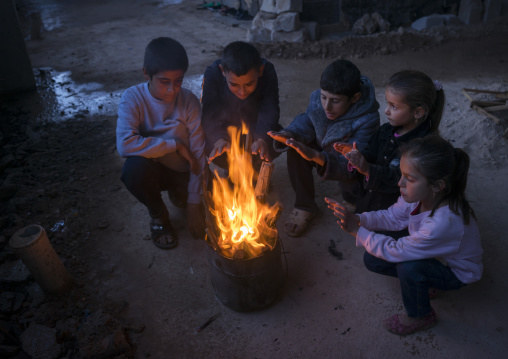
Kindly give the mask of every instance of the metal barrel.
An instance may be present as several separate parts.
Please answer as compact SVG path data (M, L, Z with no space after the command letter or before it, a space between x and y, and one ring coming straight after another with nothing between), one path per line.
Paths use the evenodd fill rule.
M209 258L211 271L211 280L216 296L223 304L232 309L239 312L258 310L266 307L273 303L281 294L285 280L285 275L282 263L280 240L277 240L273 249L257 257L246 259L234 259L223 256L210 246Z

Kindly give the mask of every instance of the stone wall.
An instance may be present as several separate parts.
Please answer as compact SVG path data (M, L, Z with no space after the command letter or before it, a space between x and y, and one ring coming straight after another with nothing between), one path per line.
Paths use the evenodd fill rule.
M268 42L275 41L302 42L310 39L315 41L316 37L312 38L312 31L307 28L309 24L300 23L300 14L302 10L302 0L264 0L260 9L252 21L252 25L247 34L247 41L254 42ZM315 26L317 29L317 22Z

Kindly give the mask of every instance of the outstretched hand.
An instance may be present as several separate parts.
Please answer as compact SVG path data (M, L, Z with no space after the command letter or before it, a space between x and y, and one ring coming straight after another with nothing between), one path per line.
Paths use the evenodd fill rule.
M219 139L214 145L214 147L208 157L208 163L210 163L217 157L230 150L230 143L227 141L223 139Z
M269 150L267 142L262 139L258 139L252 143L251 150L253 155L259 155L261 159L267 161L271 161L271 158L269 154Z
M337 201L331 198L325 197L325 201L328 205L328 208L332 210L334 215L340 219L336 223L345 231L355 236L357 233L360 226L360 219L358 215L350 211L343 205Z
M333 148L338 152L345 156L345 154L353 150L353 145L352 145L348 143L341 142L337 142L333 144Z
M200 166L198 161L194 155L189 150L185 144L181 141L177 139L176 141L175 139L177 152L189 162L190 166L190 171L195 174L198 175L200 172Z
M322 166L324 165L325 161L325 156L320 152L302 143L291 138L286 141L287 145L297 151L300 156L308 161L313 161Z
M286 141L294 136L293 135L291 132L290 132L282 130L283 131L270 131L266 133L275 140L284 144L286 144Z
M344 157L348 160L351 165L355 167L358 171L364 175L368 176L368 163L364 156L363 155L357 148L356 142L354 142L353 145L352 149L348 152L344 154Z

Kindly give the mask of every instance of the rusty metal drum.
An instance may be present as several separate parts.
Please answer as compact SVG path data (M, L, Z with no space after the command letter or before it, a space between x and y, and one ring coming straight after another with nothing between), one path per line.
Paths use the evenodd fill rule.
M209 258L211 273L211 281L217 298L226 306L236 311L241 312L251 311L266 308L276 300L281 294L287 274L284 270L282 260L280 239L278 239L273 249L257 257L246 259L234 259L223 256L210 246Z

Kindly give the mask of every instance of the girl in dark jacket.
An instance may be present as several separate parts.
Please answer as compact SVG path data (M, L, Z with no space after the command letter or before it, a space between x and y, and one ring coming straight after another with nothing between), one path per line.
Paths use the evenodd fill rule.
M429 76L419 71L411 70L404 70L394 74L390 79L385 90L387 105L385 112L388 122L380 127L376 134L372 137L366 149L360 152L354 144L335 143L334 148L349 160L349 168L353 171L357 171L362 175L357 185L355 198L343 198L356 206L355 214L386 209L395 203L400 195L398 184L401 174L399 166L400 160L399 145L415 138L423 137L429 134L437 134L444 107L445 99L444 92L440 83L432 80Z

